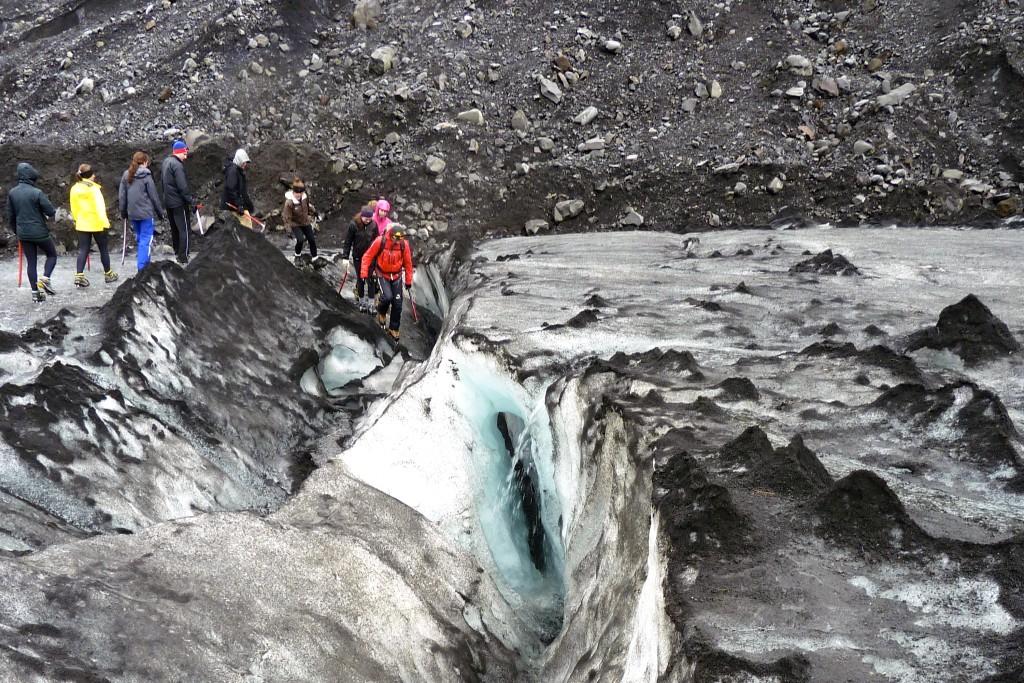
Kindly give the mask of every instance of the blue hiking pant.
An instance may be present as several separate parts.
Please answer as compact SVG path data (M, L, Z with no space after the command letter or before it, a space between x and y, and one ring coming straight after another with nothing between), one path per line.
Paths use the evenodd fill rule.
M137 270L140 271L149 263L152 242L154 233L154 220L150 218L139 220L132 219L131 224L136 239L137 249Z

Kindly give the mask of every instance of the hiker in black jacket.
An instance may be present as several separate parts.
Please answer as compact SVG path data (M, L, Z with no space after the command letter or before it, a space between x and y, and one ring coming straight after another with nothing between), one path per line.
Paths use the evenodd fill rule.
M56 248L46 221L55 217L56 211L44 192L35 185L40 175L28 162L22 162L17 165L17 176L18 184L7 193L7 215L9 226L15 231L27 263L27 273L34 301L40 302L45 301L45 293L55 294L50 282L50 277L56 265L57 259ZM46 258L43 277L37 277L37 261L39 250L46 254Z
M245 219L242 223L251 228L251 213L255 211L255 207L248 193L246 171L250 163L249 157L245 150L240 148L236 152L233 158L225 163L224 172L224 184L221 208L234 212L238 216Z
M342 252L343 262L342 267L344 272L348 272L350 255L355 266L356 280L355 287L359 310L370 313L373 309L372 299L375 295L377 288L375 278L364 279L359 277L363 255L377 237L377 227L373 220L373 209L367 206L354 216L348 227L346 239Z
M187 158L189 151L185 141L178 140L173 143L172 154L163 161L161 168L161 183L163 191L164 203L170 225L171 239L178 263L184 265L189 262L191 219L196 203L190 189L184 162Z

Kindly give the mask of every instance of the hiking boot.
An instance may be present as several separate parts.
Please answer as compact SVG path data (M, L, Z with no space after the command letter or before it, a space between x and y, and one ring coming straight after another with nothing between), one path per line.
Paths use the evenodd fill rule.
M397 342L399 340L400 334L399 330L388 329L387 332L388 336L393 340Z
M177 263L183 267L187 266L189 262L189 258L186 256L183 257L181 256L177 257L176 256Z
M33 302L45 302L46 298L45 293L41 291L35 290L32 293L32 298Z
M81 288L86 288L90 286L90 282L86 277L84 273L76 273L74 280L74 286Z
M44 276L38 278L38 285L47 293L55 296L56 292L53 288L49 278Z
M111 269L104 273L104 281L107 283L111 283L116 281L119 279L119 275Z
M387 318L386 314L382 313L377 313L377 323L382 329L386 327L387 322Z

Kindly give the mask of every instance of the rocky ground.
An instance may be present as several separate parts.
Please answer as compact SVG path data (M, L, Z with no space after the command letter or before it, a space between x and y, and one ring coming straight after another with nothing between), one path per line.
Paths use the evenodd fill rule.
M278 177L298 171L312 181L312 195L330 215L327 226L338 229L359 204L377 193L396 198L400 216L431 242L448 242L462 235L606 229L621 224L683 231L804 219L845 224L872 222L987 224L1019 213L1022 183L1024 18L1018 0L813 1L809 0L654 3L441 2L302 0L249 0L227 4L198 0L129 4L108 0L70 0L38 6L0 1L0 169L30 158L44 171L43 187L63 201L69 176L78 161L92 160L111 189L135 146L163 155L172 137L184 134L197 148L190 170L208 204L217 198L221 161L239 144L249 147L255 160L252 184L261 210L272 212L282 200Z

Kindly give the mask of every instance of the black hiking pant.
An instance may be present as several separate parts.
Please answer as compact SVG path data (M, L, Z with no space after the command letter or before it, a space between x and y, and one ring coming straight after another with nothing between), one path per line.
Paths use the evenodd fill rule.
M178 261L183 262L188 260L190 248L191 214L191 207L184 206L167 210L168 220L170 224L171 242Z
M390 307L390 312L389 329L398 331L400 326L402 309L403 304L402 281L401 277L392 281L382 277L378 277L377 280L380 291L380 298L378 306L378 314L383 315L387 313Z
M318 252L315 240L314 230L310 224L304 226L296 226L292 228L292 234L296 240L295 249L295 256L301 254L303 248L304 242L309 241L310 253L313 258L317 257Z
M41 250L46 256L43 275L49 279L57 263L57 252L53 239L49 237L42 241L20 240L27 265L27 273L30 286L32 291L37 291L38 276L37 271L37 260Z
M84 271L93 240L98 248L102 265L105 273L111 270L108 242L108 234L104 231L100 232L78 232L78 249L76 273L80 274L85 272Z
M368 297L372 297L376 296L379 290L375 277L371 276L365 279L357 277L361 271L361 266L362 258L353 256L353 261L354 271L356 275L355 291L358 298Z

